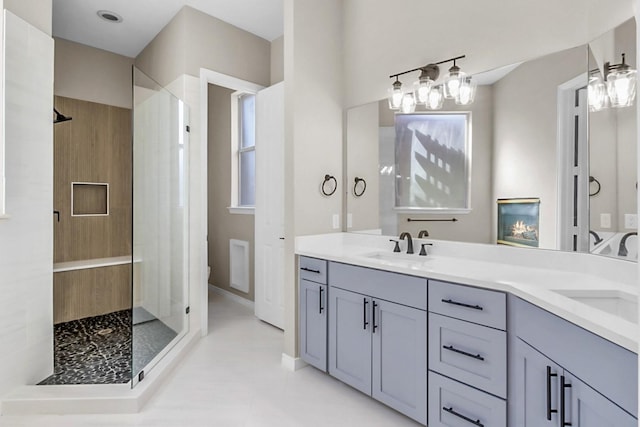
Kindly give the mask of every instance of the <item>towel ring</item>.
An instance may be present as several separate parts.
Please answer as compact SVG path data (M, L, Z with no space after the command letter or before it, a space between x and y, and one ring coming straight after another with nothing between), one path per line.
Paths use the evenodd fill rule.
M597 190L594 192L593 193L589 192L589 197L594 196L598 194L601 190L601 185L597 179L592 176L590 176L589 179L589 183L595 182L597 185Z
M326 174L324 178L324 180L321 186L321 190L324 195L326 196L330 196L334 194L337 189L338 186L336 178L334 176ZM331 183L329 182L333 181L333 188L330 192L325 189L327 183Z
M366 182L365 178L355 177L355 181L353 189L353 193L355 197L360 197L365 193L367 185ZM359 183L363 183L361 192L358 192L357 189Z

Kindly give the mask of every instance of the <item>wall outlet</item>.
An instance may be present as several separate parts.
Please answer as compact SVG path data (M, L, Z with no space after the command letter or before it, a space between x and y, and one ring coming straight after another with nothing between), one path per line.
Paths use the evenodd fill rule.
M637 214L626 214L624 215L625 227L627 229L637 229L638 227Z
M609 213L601 213L600 216L600 227L603 228L611 228L611 214Z
M347 228L352 228L353 226L353 215L350 213L348 213L347 216Z
M340 218L339 214L333 214L332 218L333 228L334 229L339 229L340 227Z

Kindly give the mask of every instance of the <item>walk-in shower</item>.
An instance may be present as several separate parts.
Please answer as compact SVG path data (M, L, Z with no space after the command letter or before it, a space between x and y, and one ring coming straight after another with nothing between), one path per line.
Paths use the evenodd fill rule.
M188 253L187 182L188 111L184 103L134 67L132 109L118 107L56 96L54 150L55 154L54 229L54 374L39 383L43 385L131 383L134 387L187 332Z

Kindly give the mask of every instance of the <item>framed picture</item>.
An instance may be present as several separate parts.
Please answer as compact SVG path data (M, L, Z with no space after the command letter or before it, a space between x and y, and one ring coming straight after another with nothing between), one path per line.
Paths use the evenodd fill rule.
M498 214L497 243L499 244L522 247L539 247L539 214L540 198L512 198L510 199L498 199Z

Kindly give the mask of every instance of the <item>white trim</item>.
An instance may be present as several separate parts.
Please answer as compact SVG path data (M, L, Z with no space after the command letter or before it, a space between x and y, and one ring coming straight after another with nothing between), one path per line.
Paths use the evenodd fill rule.
M209 289L213 292L218 294L239 304L251 309L253 311L255 306L254 302L244 298L238 295L216 286L212 284L208 284Z
M200 227L203 232L203 238L200 242L200 264L201 302L200 310L201 322L201 334L205 337L208 333L208 271L208 239L207 235L208 225L208 205L207 201L208 195L208 126L208 85L212 84L236 90L242 90L256 92L264 88L263 86L204 68L200 68L200 117L201 137L200 141L192 141L193 144L200 144L201 155L200 174L201 189Z
M230 214L239 214L250 215L254 215L255 211L255 207L253 206L231 206L227 208Z
M0 215L0 220L7 220L11 218L11 216L6 214L4 215Z
M285 353L282 353L281 364L284 368L290 371L294 372L308 366L308 364L300 358L296 358L292 357Z

